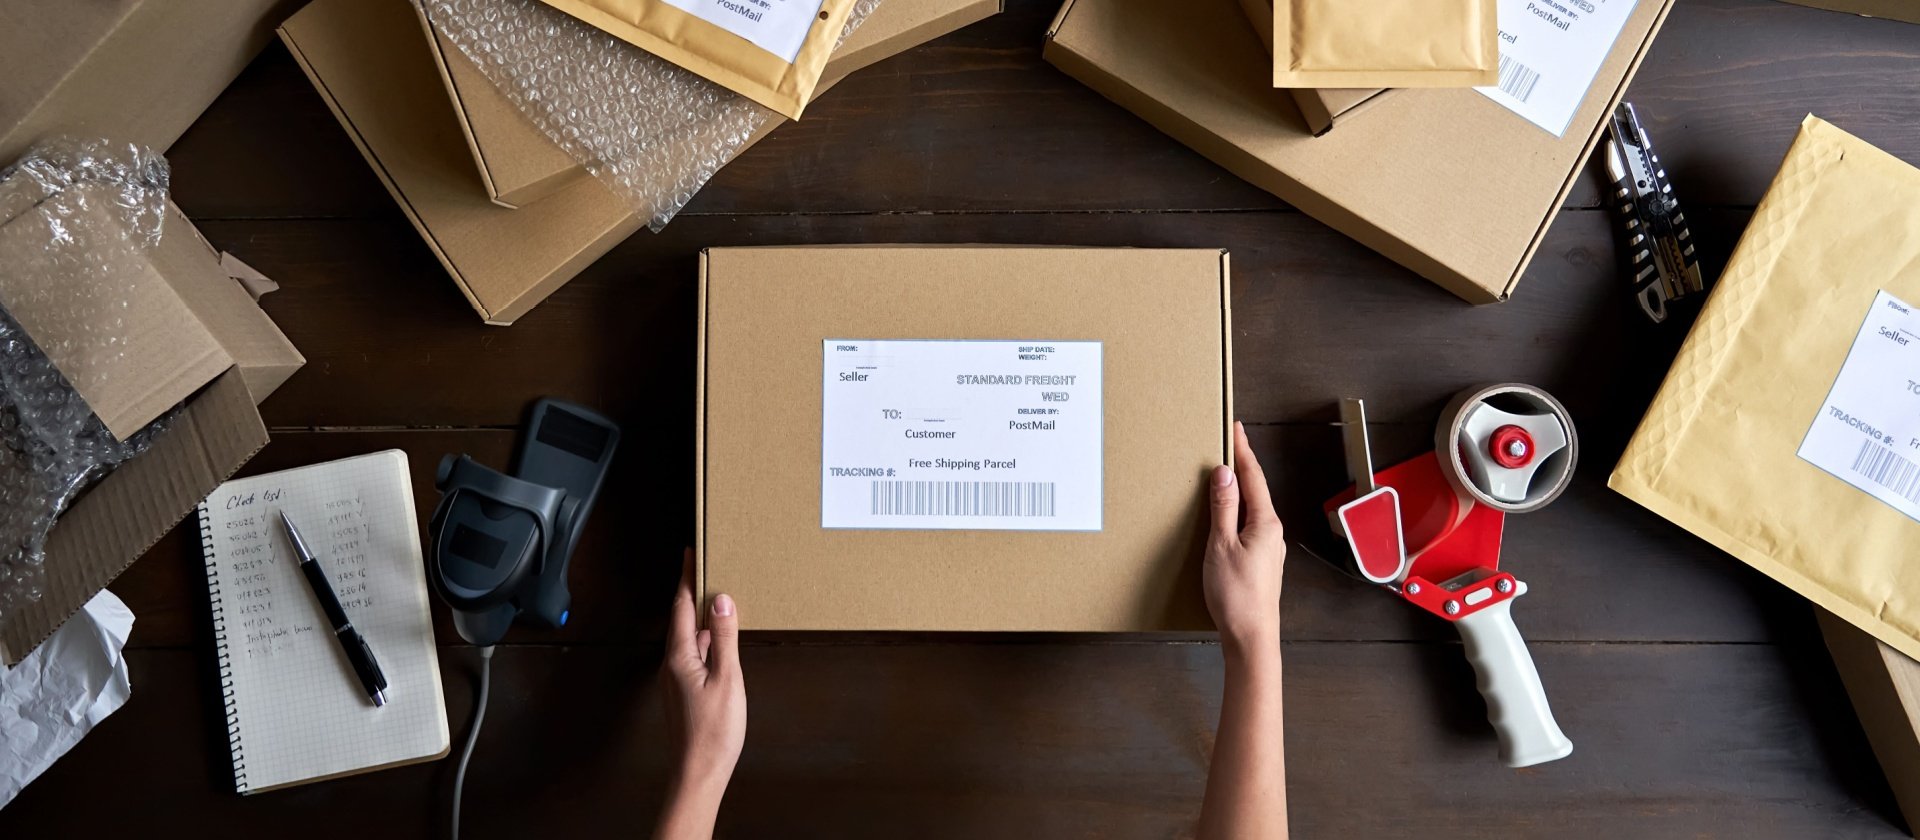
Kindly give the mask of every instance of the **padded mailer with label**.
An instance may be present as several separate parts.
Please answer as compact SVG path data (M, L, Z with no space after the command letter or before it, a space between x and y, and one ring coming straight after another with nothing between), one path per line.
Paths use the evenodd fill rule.
M1611 479L1610 486L1781 582L1909 656L1920 657L1920 308L1920 170L1810 115Z
M544 3L753 100L789 118L797 120L815 92L825 66L853 10L855 0L542 0Z

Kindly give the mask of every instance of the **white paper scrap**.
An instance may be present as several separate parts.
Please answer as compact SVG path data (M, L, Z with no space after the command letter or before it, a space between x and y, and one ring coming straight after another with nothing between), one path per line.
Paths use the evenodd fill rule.
M130 696L130 679L123 651L135 618L128 607L109 591L101 591L45 641L10 670L0 665L0 809L6 806L27 785L82 739L93 727L122 706Z

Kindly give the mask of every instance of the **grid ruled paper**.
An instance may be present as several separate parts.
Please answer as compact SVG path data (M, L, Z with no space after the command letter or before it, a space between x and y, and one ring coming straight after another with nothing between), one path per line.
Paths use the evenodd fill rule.
M431 620L421 547L405 452L393 450L225 483L201 505L201 518L238 791L246 793L442 756L450 745ZM278 517L286 512L331 580L349 621L365 637L389 682L386 707L372 706L305 579Z

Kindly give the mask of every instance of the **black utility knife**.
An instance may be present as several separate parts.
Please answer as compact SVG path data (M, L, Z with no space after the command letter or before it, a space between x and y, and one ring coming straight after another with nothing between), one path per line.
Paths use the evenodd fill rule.
M1704 282L1687 221L1679 206L1666 173L1631 104L1623 101L1612 116L1612 129L1607 144L1607 168L1613 183L1612 201L1623 226L1623 252L1627 259L1633 292L1640 307L1655 324L1665 321L1668 315L1668 303L1704 290Z

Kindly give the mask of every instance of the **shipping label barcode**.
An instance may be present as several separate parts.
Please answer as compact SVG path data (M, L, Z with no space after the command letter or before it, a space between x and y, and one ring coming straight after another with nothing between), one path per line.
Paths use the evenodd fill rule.
M1853 471L1911 501L1920 503L1920 466L1887 448L1870 440L1864 442L1852 466Z
M1503 55L1499 61L1498 74L1498 88L1523 103L1528 101L1540 79L1540 73L1521 63Z
M1055 515L1055 482L875 480L871 482L871 515L930 516L1035 517L1051 517Z

